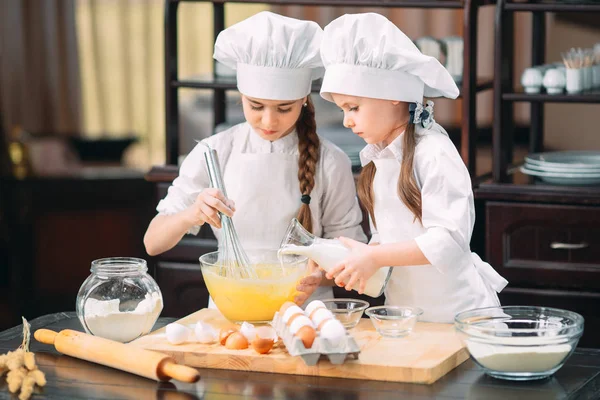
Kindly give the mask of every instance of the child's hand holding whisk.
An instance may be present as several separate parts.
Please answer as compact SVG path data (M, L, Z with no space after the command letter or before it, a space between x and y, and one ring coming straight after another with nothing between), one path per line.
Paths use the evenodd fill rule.
M221 228L221 221L217 212L221 212L227 216L231 217L235 211L235 205L233 201L225 197L221 190L214 188L209 188L203 190L197 197L194 203L186 210L187 218L191 226L202 225L208 223L217 228Z

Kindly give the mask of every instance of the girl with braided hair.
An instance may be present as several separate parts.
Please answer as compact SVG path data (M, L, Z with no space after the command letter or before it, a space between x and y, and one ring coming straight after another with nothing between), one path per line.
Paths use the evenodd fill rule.
M202 141L217 151L229 200L216 189L211 188L203 154L206 147L199 143L185 159L167 195L157 206L158 215L151 222L144 239L147 252L152 255L161 253L175 246L186 233L196 234L203 223L209 223L218 241L220 237L218 210L232 217L241 243L245 250L278 247L291 220L296 217L306 229L318 236L328 238L347 236L359 241L367 241L361 227L362 215L357 201L350 160L339 148L317 135L314 108L309 96L312 82L323 73L319 50L322 30L316 23L289 18L268 12L261 12L221 32L216 40L214 58L237 71L237 82L246 121ZM309 298L333 298L332 287L326 286L318 268L311 262L312 273L299 282L296 302L302 304Z

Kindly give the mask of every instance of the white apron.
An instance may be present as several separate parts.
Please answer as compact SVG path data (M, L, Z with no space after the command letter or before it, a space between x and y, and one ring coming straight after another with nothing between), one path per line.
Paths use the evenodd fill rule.
M224 166L223 178L228 197L235 202L236 210L232 219L239 238L243 248L247 250L268 248L277 249L280 245L289 223L296 215L301 204L300 200L301 194L299 189L297 159L294 155L279 153L232 153ZM331 287L319 287L308 300L305 304L315 299L333 298L333 292ZM220 241L221 230L211 227L216 237ZM209 302L209 308L217 308L210 297Z
M434 265L406 266L392 267L392 274L385 291L386 304L418 307L424 310L421 321L451 323L457 313L473 308L498 306L499 302L496 292L502 289L506 281L490 266L469 250L465 252L457 265L453 266L451 274L442 274ZM388 159L375 159L376 171L373 184L375 199L375 207L374 211L379 235L382 244L414 239L427 231L418 221L413 221L415 217L399 198L396 188L400 171L400 162L395 158Z

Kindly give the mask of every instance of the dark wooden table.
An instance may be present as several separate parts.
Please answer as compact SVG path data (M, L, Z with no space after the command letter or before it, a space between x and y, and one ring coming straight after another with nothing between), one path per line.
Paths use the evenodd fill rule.
M523 382L509 382L487 377L470 359L432 385L422 385L346 379L329 378L207 369L200 369L201 379L195 384L183 384L179 382L160 383L123 372L58 354L53 347L37 343L32 337L31 350L35 352L40 367L46 374L48 384L32 398L35 399L49 398L56 399L226 399L341 399L345 400L364 399L372 400L385 399L483 399L488 400L529 399L600 399L600 350L578 349L562 369L552 377L541 381ZM47 328L58 331L66 328L83 330L74 312L46 315L30 321L33 331L40 328ZM0 353L15 349L21 342L22 325L0 333ZM0 399L10 398L4 378L0 382ZM174 319L160 318L155 328L161 327Z

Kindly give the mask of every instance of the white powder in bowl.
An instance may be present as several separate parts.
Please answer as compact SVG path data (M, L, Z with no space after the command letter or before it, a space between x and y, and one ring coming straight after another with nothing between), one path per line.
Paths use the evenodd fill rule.
M145 299L141 301L133 311L123 312L119 312L119 299L105 301L101 301L94 299L88 299L84 306L85 323L88 329L93 335L124 343L129 342L150 331L163 307L161 296L157 291L150 294L146 294Z
M565 344L538 346L527 346L527 344L531 344L532 340L521 340L514 338L509 342L514 346L504 345L495 345L478 343L471 341L467 341L467 347L472 356L483 366L491 370L506 372L531 372L531 373L548 371L560 364L570 352L572 348L570 344ZM518 346L519 340L523 346Z

